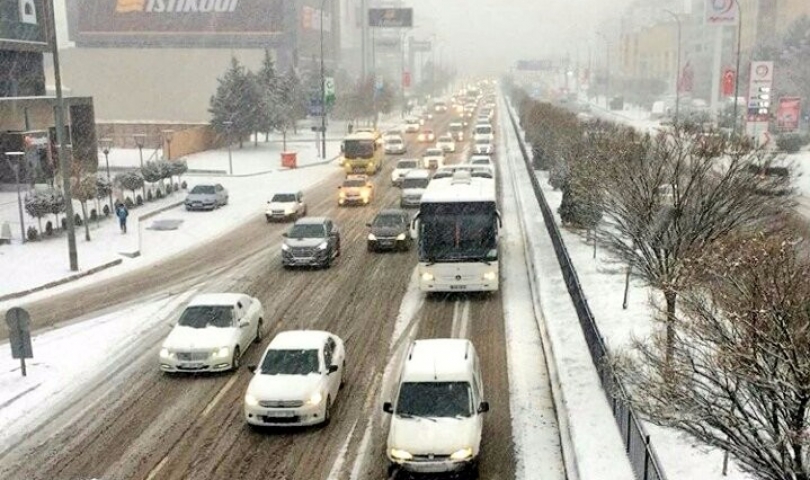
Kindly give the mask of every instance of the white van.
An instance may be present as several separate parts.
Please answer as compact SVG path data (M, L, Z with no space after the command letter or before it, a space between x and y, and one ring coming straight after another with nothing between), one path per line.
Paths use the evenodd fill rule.
M483 140L486 139L491 143L494 139L494 132L492 126L489 124L478 123L474 128L473 141Z
M418 473L464 472L476 477L483 425L483 414L489 410L489 404L485 401L479 359L472 343L465 339L428 339L413 342L404 361L393 401L384 403L383 410L392 415L388 436L386 454L390 462L389 476L397 470Z

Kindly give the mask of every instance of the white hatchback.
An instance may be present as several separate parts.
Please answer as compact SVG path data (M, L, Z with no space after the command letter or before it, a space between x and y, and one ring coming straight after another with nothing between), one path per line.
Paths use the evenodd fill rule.
M248 367L255 374L248 385L244 400L244 414L246 422L253 426L302 426L328 423L332 407L343 384L346 357L343 341L333 334L323 331L298 330L279 333L271 342L258 365Z

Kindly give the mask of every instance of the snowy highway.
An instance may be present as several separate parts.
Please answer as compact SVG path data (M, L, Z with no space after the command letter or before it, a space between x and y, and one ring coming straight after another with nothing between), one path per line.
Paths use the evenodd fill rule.
M366 225L380 209L399 204L399 190L389 184L393 161L386 161L384 170L373 179L377 198L366 208L338 208L336 188L344 174L337 170L308 192L309 215L332 217L341 228L343 251L333 268L325 270L285 271L280 262L282 235L290 225L269 224L261 216L212 241L146 269L121 274L103 288L82 288L26 305L39 332L161 299L170 299L159 312L150 312L149 328L130 338L125 348L98 365L92 378L81 378L81 387L57 408L49 409L20 425L0 448L0 479L182 479L189 478L292 479L386 479L385 449L388 417L382 413L382 403L390 399L395 365L412 339L446 337L469 338L481 356L486 399L492 407L484 424L480 478L487 480L540 478L551 480L566 478L546 366L527 285L526 260L516 221L521 213L515 202L508 165L498 165L504 224L502 254L506 280L500 292L481 296L437 295L426 298L417 287L415 252L376 254L365 251ZM260 298L266 310L264 341L246 352L242 365L255 364L269 341L279 331L304 328L329 330L345 340L347 351L347 384L332 411L332 423L325 428L257 431L249 430L242 416L242 399L251 375L244 368L229 375L167 376L158 371L158 349L190 291L238 291ZM419 157L427 145L409 142L408 157ZM449 118L434 119L435 131L445 132ZM75 355L96 348L91 341L76 347ZM453 164L464 160L466 148L451 156Z

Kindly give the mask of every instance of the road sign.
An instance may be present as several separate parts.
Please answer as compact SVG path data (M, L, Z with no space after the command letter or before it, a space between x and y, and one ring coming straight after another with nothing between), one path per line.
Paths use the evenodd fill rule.
M13 307L6 312L5 318L9 331L9 341L11 349L12 358L21 360L22 375L26 376L25 358L33 358L30 331L30 317L27 311L21 308Z
M335 81L334 77L325 77L324 80L324 91L326 96L333 95L335 95L336 92L335 88Z
M369 27L405 28L409 28L413 26L413 8L369 8L368 13Z

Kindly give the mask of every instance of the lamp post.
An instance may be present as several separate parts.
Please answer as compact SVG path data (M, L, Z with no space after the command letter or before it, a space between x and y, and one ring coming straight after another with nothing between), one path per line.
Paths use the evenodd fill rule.
M223 121L223 124L226 128L226 133L228 148L229 171L229 175L233 175L232 160L231 133L231 129L234 122L230 120L226 120L228 121Z
M609 111L610 109L610 104L609 100L610 92L610 44L607 36L603 33L597 31L597 35L601 37L605 41L606 47L606 71L605 90L606 106Z
M322 158L326 160L326 103L325 80L324 49L324 12L326 0L321 0L320 9L320 20L319 24L320 36L320 76L321 124L321 144ZM332 19L330 14L330 23Z
M170 129L162 131L163 136L167 146L167 151L165 157L166 161L171 160L171 143L174 131Z
M737 16L738 20L737 37L736 65L735 78L735 86L733 104L733 135L736 137L738 133L737 131L738 121L738 108L739 86L740 71L741 51L741 41L742 19L742 9L738 0L734 0L737 7Z
M99 139L99 144L105 157L106 171L108 183L112 186L110 172L109 161L108 157L112 143L112 139L107 138ZM110 212L114 212L112 194L112 188L110 188L109 195L109 204Z
M681 55L681 47L682 25L679 16L670 10L664 8L664 12L668 14L674 18L677 24L677 49L675 89L676 90L675 105L675 121L677 124L679 117L680 91L680 85Z
M145 146L146 134L134 134L133 136L136 144L139 150L140 167L142 172L144 166L143 163L143 147ZM142 197L145 201L146 197L146 188L145 183L142 186Z
M17 199L21 229L21 243L25 243L26 238L25 233L24 216L20 189L19 168L25 154L23 152L15 151L13 152L5 152L7 162L10 168L12 168L15 174L15 178Z

